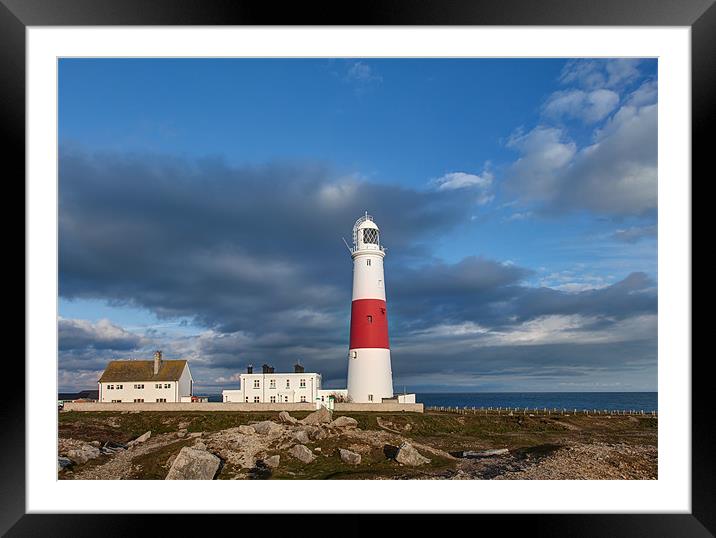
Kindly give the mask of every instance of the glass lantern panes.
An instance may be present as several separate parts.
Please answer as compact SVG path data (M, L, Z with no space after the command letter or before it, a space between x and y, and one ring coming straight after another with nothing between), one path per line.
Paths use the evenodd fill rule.
M375 229L367 228L363 230L363 243L378 244L378 231Z

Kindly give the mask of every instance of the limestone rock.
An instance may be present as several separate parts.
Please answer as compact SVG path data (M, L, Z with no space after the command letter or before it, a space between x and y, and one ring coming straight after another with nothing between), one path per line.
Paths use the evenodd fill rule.
M302 444L306 444L310 442L312 442L311 441L308 434L305 430L299 430L293 433L293 437L298 443Z
M305 463L310 463L317 457L304 445L297 444L289 450L289 454L293 457Z
M143 434L132 441L128 442L128 446L133 446L133 445L147 441L151 436L151 431L148 431Z
M165 479L168 480L212 480L218 469L220 464L220 459L216 456L204 450L198 450L195 448L183 447L175 459Z
M361 455L343 448L339 449L340 458L344 462L353 465L357 465L361 463Z
M335 428L355 429L358 425L358 421L356 419L346 416L341 416L333 420L329 425L330 427Z
M289 413L285 411L281 411L278 416L279 420L284 423L291 424L296 424L299 422L297 418L292 417Z
M281 430L281 426L273 421L264 421L253 425L256 432L260 434L267 435L271 433L277 432Z
M280 456L278 455L274 455L263 460L266 466L273 469L278 467L280 462Z
M405 442L400 445L397 455L395 457L396 461L404 465L415 466L419 466L430 462L431 460L421 455L413 446Z
M314 412L310 414L299 422L303 424L309 425L325 423L326 424L331 422L332 418L332 412L325 407L321 407L321 408Z
M93 446L89 444L85 444L77 448L66 451L66 456L75 463L79 464L83 464L92 459L99 457L101 453L99 448Z
M246 425L242 425L238 426L238 431L243 434L248 435L254 434L256 433L256 429L252 426Z

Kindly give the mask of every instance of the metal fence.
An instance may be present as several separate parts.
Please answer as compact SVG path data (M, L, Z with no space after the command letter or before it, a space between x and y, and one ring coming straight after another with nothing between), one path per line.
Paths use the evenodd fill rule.
M628 410L586 409L546 408L498 407L474 407L465 406L461 407L439 406L426 406L425 411L453 413L467 415L498 415L513 416L517 415L528 416L550 416L554 415L561 416L641 416L655 418L658 416L658 412L654 410L642 410L632 409Z

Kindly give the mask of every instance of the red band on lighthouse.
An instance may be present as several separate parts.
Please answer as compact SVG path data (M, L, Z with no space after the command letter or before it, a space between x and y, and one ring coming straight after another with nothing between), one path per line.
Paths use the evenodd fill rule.
M373 348L389 349L388 328L387 319L386 302L379 299L359 299L353 301L351 311L350 342L350 349Z

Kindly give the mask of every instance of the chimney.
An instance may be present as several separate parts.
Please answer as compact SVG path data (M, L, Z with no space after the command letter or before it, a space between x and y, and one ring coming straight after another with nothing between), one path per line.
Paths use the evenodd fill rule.
M253 372L253 365L251 364L247 366L247 372L248 374L252 374Z
M162 352L160 351L155 351L154 356L154 373L155 377L158 374L160 367L162 359Z
M297 373L303 373L305 372L305 368L300 363L296 363L294 366L294 372Z
M269 373L270 373L270 366L266 364L265 363L262 367L263 371L264 374Z

